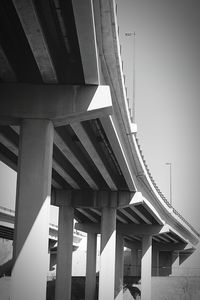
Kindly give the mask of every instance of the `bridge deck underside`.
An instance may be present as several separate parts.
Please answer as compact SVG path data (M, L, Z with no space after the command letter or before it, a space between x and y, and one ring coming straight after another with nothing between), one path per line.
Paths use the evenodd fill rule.
M14 211L10 212L10 209L8 213L5 208L0 210L0 238L11 240L13 240L14 234ZM92 209L86 208L76 208L75 211L75 217L78 222L89 225L95 224L100 226L101 216L101 210L96 208L90 208ZM185 244L183 240L179 236L172 232L168 232L164 233L160 233L153 236L153 241L155 245L159 244L164 245L176 245ZM117 225L124 224L147 224L143 221L135 223L126 216L121 213L117 210ZM140 246L142 241L142 236L136 235L124 234L124 238L127 243L134 242L138 243ZM53 225L53 229L50 224L50 231L49 239L57 240L58 228L56 225ZM138 212L142 207L141 205L137 205Z
M21 1L24 5L19 5L18 1L13 0L1 0L0 5L0 83L9 83L52 84L79 85L84 85L85 81L77 32L72 4L71 0ZM108 136L99 118L55 128L54 134L52 180L52 189L81 190L128 191L129 187L112 146L112 142ZM20 129L16 126L0 126L0 160L16 171L19 153L19 141ZM136 204L129 207L117 209L117 223L128 224L158 224L158 219L142 204ZM92 208L75 208L75 218L82 223L99 223L101 219L101 209ZM175 243L181 241L172 232L153 237L155 241L165 243ZM125 238L141 241L141 236Z

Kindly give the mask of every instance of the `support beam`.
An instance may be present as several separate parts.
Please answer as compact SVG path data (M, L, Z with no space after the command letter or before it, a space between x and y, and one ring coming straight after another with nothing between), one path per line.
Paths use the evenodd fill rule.
M17 184L16 212L14 242L14 264L12 272L11 285L11 289L10 300L27 300L27 294L30 300L38 299L46 300L46 278L48 267L48 241L49 221L50 199L52 159L53 139L53 126L50 120L23 120L20 138L19 158Z
M94 141L92 141L87 132L81 123L72 123L71 126L77 136L90 156L92 160L99 170L102 176L105 180L109 187L112 191L116 191L117 189L117 187L114 181L113 180L113 176L110 174L104 161L103 161L98 149L94 144Z
M101 232L100 225L101 224L85 223L76 223L75 225L75 229L78 230L82 231L86 233L92 233L99 234Z
M127 218L133 222L133 223L137 224L141 223L128 212L123 208L119 208L119 211L127 217L129 217Z
M61 191L57 191L57 198L65 198L65 205L60 206L59 211L58 241L57 260L56 281L55 296L55 300L71 300L71 284L72 262L73 240L73 230L74 210L71 206L71 201L70 192L67 199L66 194Z
M9 140L9 136L5 135L3 131L2 133L0 130L0 143L3 144L6 148L17 156L18 156L18 145L16 145L10 138Z
M74 0L72 2L75 20L77 33L78 37L81 56L82 63L83 67L84 76L86 84L99 84L100 80L98 54L97 46L96 41L96 36L94 18L93 5L93 1L89 0L84 1Z
M147 235L155 235L160 234L164 232L168 232L169 230L168 226L167 225L161 226L163 225L156 225L138 224L118 224L117 226L117 230L121 233L126 234L131 236L136 235L144 236Z
M16 76L16 75L13 70L9 62L3 49L1 45L0 46L0 79L1 77L2 81L15 82L17 81Z
M42 31L42 27L41 27L39 18L38 17L37 12L34 6L34 1L30 0L20 0L22 1L13 0L14 5L29 43L31 49L39 69L44 82L47 83L57 83L57 77L56 73L46 40Z
M85 293L85 299L90 300L94 300L96 295L96 257L97 239L97 235L93 233L88 233L87 236L87 255L86 270L86 274Z
M164 236L168 239L174 243L177 243L178 242L177 239L174 238L170 235L166 233L163 233L163 237Z
M120 208L131 207L129 208L135 207L135 205L139 204L143 204L143 200L142 193L140 192L128 192L128 193L124 191L120 191L119 193L118 200L118 205Z
M141 236L158 234L161 233L166 232L168 231L168 227L167 225L163 226L159 225L155 225L139 224L140 225L134 224L118 224L117 227L117 231L122 234L125 234L131 236L137 235ZM100 224L82 223L77 223L75 226L77 230L80 230L86 232L91 232L100 233Z
M75 189L79 189L80 191L80 187L77 183L72 176L71 176L63 169L61 165L57 163L55 159L53 159L52 165L54 170L68 183L71 187Z
M72 151L65 141L63 139L61 135L55 130L54 137L54 141L56 144L56 145L60 150L63 154L70 162L74 167L80 174L88 184L92 190L98 190L98 188L97 184L94 180L90 174L89 170L87 170L87 166L84 166L82 160L80 159L78 153L76 156L74 152L75 151Z
M94 217L94 216L83 209L81 208L77 208L78 211L85 216L90 220L95 223L98 223L98 219Z
M131 209L142 219L145 223L150 225L151 224L152 224L150 220L146 217L133 205L131 205Z
M99 284L99 300L114 299L115 279L115 260L116 238L116 209L109 207L102 208L101 232L101 246L100 261Z
M116 241L116 250L115 273L115 300L123 300L123 284L124 266L124 242L123 235L118 233L117 232Z
M25 119L29 118L34 119L51 119L55 126L60 126L68 124L72 122L78 122L86 120L99 118L103 116L107 116L113 113L111 95L109 86L80 86L58 85L42 85L20 84L11 84L0 84L1 102L0 119L3 124L19 124L21 119Z
M98 191L92 190L83 190L79 191L75 189L72 193L74 207L87 208L102 209L100 208L104 205L105 199L105 198L108 199L112 197L112 195L115 195L115 198L114 203L117 208L119 205L119 200L121 196L129 198L130 196L134 194L127 191L108 191L96 190Z
M105 200L105 198L109 198L113 196L111 195L116 195L115 198L115 205L119 210L120 211L132 221L135 223L139 224L139 221L138 221L129 213L125 210L124 205L128 203L133 200L136 203L135 201L140 201L140 197L138 192L120 191L113 191L91 190L85 190L77 191L79 190L75 190L72 192L73 196L73 203L74 207L87 208L95 208L100 209L102 206ZM102 194L103 192L104 196L102 198ZM142 203L140 202L136 202L140 204Z
M143 197L143 205L145 208L153 217L158 223L158 224L163 225L165 222L161 217L157 211L153 206L147 199Z
M162 242L163 241L167 243L170 243L170 240L169 239L164 237L160 235L158 236L157 236L161 241Z
M126 156L126 152L124 148L123 147L123 142L121 141L119 136L115 125L112 116L109 116L109 118L104 117L100 119L102 125L111 144L112 148L120 166L120 168L122 172L130 191L136 191L136 188L133 176ZM124 204L128 206L127 202L130 202L128 201Z
M141 290L142 288L141 296L141 300L151 300L151 279L152 273L151 275L152 269L152 237L149 235L147 235L143 237L142 242L142 252L141 271Z
M166 243L168 244L164 243L156 242L154 244L154 248L156 248L161 251L175 251L187 249L191 247L191 245L190 244L182 243Z

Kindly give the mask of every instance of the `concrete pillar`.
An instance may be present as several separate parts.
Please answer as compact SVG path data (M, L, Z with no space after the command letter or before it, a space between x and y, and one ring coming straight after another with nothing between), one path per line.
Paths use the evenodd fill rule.
M141 300L151 300L151 282L152 262L152 236L143 236L142 241L142 252L141 271Z
M87 233L87 255L86 270L86 274L85 293L85 299L90 300L95 300L96 294L96 258L97 238L97 234L93 233Z
M38 299L42 300L46 299L46 286L48 267L48 245L49 223L50 200L51 182L52 159L53 139L53 126L51 121L45 120L23 120L21 127L18 168L16 206L14 244L14 264L12 272L10 300L33 300Z
M172 253L172 257L171 270L171 274L175 276L176 275L178 274L179 264L179 252L177 251L173 251Z
M132 247L131 250L131 276L138 276L138 249L136 247Z
M60 205L59 210L59 216L58 237L57 260L56 279L55 300L71 300L71 285L72 263L73 239L73 230L74 210L70 204L70 199L66 199L66 205ZM59 193L57 193L57 197L59 197ZM61 195L62 198L62 192Z
M115 300L123 300L123 285L124 267L124 239L122 234L117 233L116 240L116 251L115 274Z
M99 300L114 300L115 276L115 259L116 237L116 208L104 207L102 208L101 227L101 246L100 261L99 284Z
M153 247L152 260L152 276L159 276L159 250L157 248Z

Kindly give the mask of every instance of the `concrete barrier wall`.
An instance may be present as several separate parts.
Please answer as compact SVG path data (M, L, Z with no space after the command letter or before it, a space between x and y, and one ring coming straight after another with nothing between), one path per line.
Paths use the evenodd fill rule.
M152 280L152 299L155 300L200 300L200 277L190 277L182 276L178 277L174 276L169 276L171 277L153 277Z

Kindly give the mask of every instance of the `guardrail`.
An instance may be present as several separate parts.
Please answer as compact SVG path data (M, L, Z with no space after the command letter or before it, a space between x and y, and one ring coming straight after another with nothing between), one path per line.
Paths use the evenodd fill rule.
M199 238L200 236L200 235L190 223L174 208L173 207L167 199L160 190L155 182L155 181L152 176L147 164L144 158L144 156L138 141L138 139L136 136L136 140L137 146L138 148L143 162L147 172L149 176L154 187L161 198L169 208L171 208L174 214L180 218Z
M1 206L0 205L0 209L1 209L8 212L15 214L15 211L11 209Z

